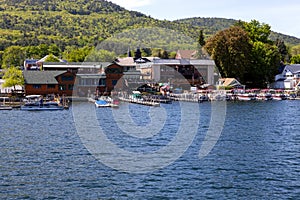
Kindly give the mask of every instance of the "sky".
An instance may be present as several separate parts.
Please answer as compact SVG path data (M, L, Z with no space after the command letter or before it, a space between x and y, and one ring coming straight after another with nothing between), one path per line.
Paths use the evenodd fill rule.
M253 0L249 1L237 0L210 0L206 1L200 0L108 0L119 5L129 10L137 11L157 19L165 20L173 20L194 17L217 17L240 20L249 22L253 19L257 20L262 23L269 24L271 27L272 31L278 32L300 38L300 0L271 0L273 1L265 0Z

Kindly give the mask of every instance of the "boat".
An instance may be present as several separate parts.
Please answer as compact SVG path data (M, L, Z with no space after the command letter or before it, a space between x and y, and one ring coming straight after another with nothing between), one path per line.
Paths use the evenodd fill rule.
M111 98L112 97L105 97L103 96L98 99L94 101L96 107L100 108L101 107L109 107L118 108L119 106L119 101Z
M254 93L247 91L249 92L242 92L237 94L237 99L241 101L251 101L256 100L256 95Z
M209 101L210 100L208 96L209 95L201 94L200 95L198 99L198 102L201 103L207 101Z
M258 100L262 100L266 101L271 100L273 99L272 94L268 91L270 90L265 89L264 90L260 90L260 91L257 95L256 99Z
M0 110L12 110L13 108L11 106L1 105L0 106Z
M20 110L31 111L46 111L63 110L64 108L64 106L59 103L55 101L44 101L43 96L39 95L27 95L25 99L25 104L20 107Z
M284 94L277 93L272 95L273 99L279 101L283 100L287 100L287 96Z
M287 95L285 94L284 93L282 90L277 90L274 92L273 90L272 96L273 100L281 101L282 100L287 100Z
M101 100L96 100L95 102L95 106L99 108L102 107L110 107L110 103L107 102L107 101L100 99Z
M14 109L10 106L5 105L6 98L7 99L9 98L7 97L0 97L1 100L2 98L2 104L0 106L0 110L11 110Z

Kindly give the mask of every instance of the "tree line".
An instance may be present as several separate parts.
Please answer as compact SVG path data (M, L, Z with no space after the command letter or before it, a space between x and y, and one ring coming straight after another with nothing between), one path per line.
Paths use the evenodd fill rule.
M286 45L282 40L271 41L269 38L271 31L271 27L267 24L261 23L253 19L250 23L239 21L233 26L227 29L217 32L215 35L208 39L204 47L213 58L222 76L225 77L237 78L242 83L250 87L267 87L270 83L274 82L275 75L279 73L279 66L294 60L293 56L290 60L290 54Z

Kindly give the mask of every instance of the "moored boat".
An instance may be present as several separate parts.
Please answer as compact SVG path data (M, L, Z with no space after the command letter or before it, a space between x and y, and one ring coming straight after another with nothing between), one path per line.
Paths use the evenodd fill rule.
M241 93L237 94L237 99L241 101L251 101L256 100L256 95L252 93Z
M0 106L0 110L12 110L13 108L11 106L1 105Z
M20 110L29 111L46 111L63 110L64 108L64 106L55 101L48 101L44 102L43 96L39 95L28 95L25 100L25 104L20 107Z
M95 106L99 108L102 107L109 107L118 108L119 106L119 101L115 99L113 99L110 97L103 97L105 96L98 98L100 99L95 100Z
M6 105L5 101L6 103L6 99L8 99L8 97L0 97L1 101L2 99L2 104L0 106L0 110L10 110L14 109L10 106Z
M107 102L107 101L100 99L101 100L96 100L95 102L95 106L99 108L102 107L110 107L110 103Z
M271 100L273 99L272 95L269 91L268 89L262 89L264 90L259 90L261 91L257 94L256 98L257 100L261 100L266 101Z
M281 101L282 100L287 100L287 95L285 94L284 93L282 90L275 90L277 91L272 91L272 96L273 100Z

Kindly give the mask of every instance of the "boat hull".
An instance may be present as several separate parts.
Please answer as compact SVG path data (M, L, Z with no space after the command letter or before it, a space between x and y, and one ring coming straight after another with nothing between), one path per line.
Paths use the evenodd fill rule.
M33 107L27 106L21 106L20 110L29 111L49 111L62 110L65 108L63 107L39 107L31 106Z
M11 110L14 109L10 106L0 106L0 110Z
M252 95L239 95L237 96L238 100L243 101L251 101L256 100L256 97Z

